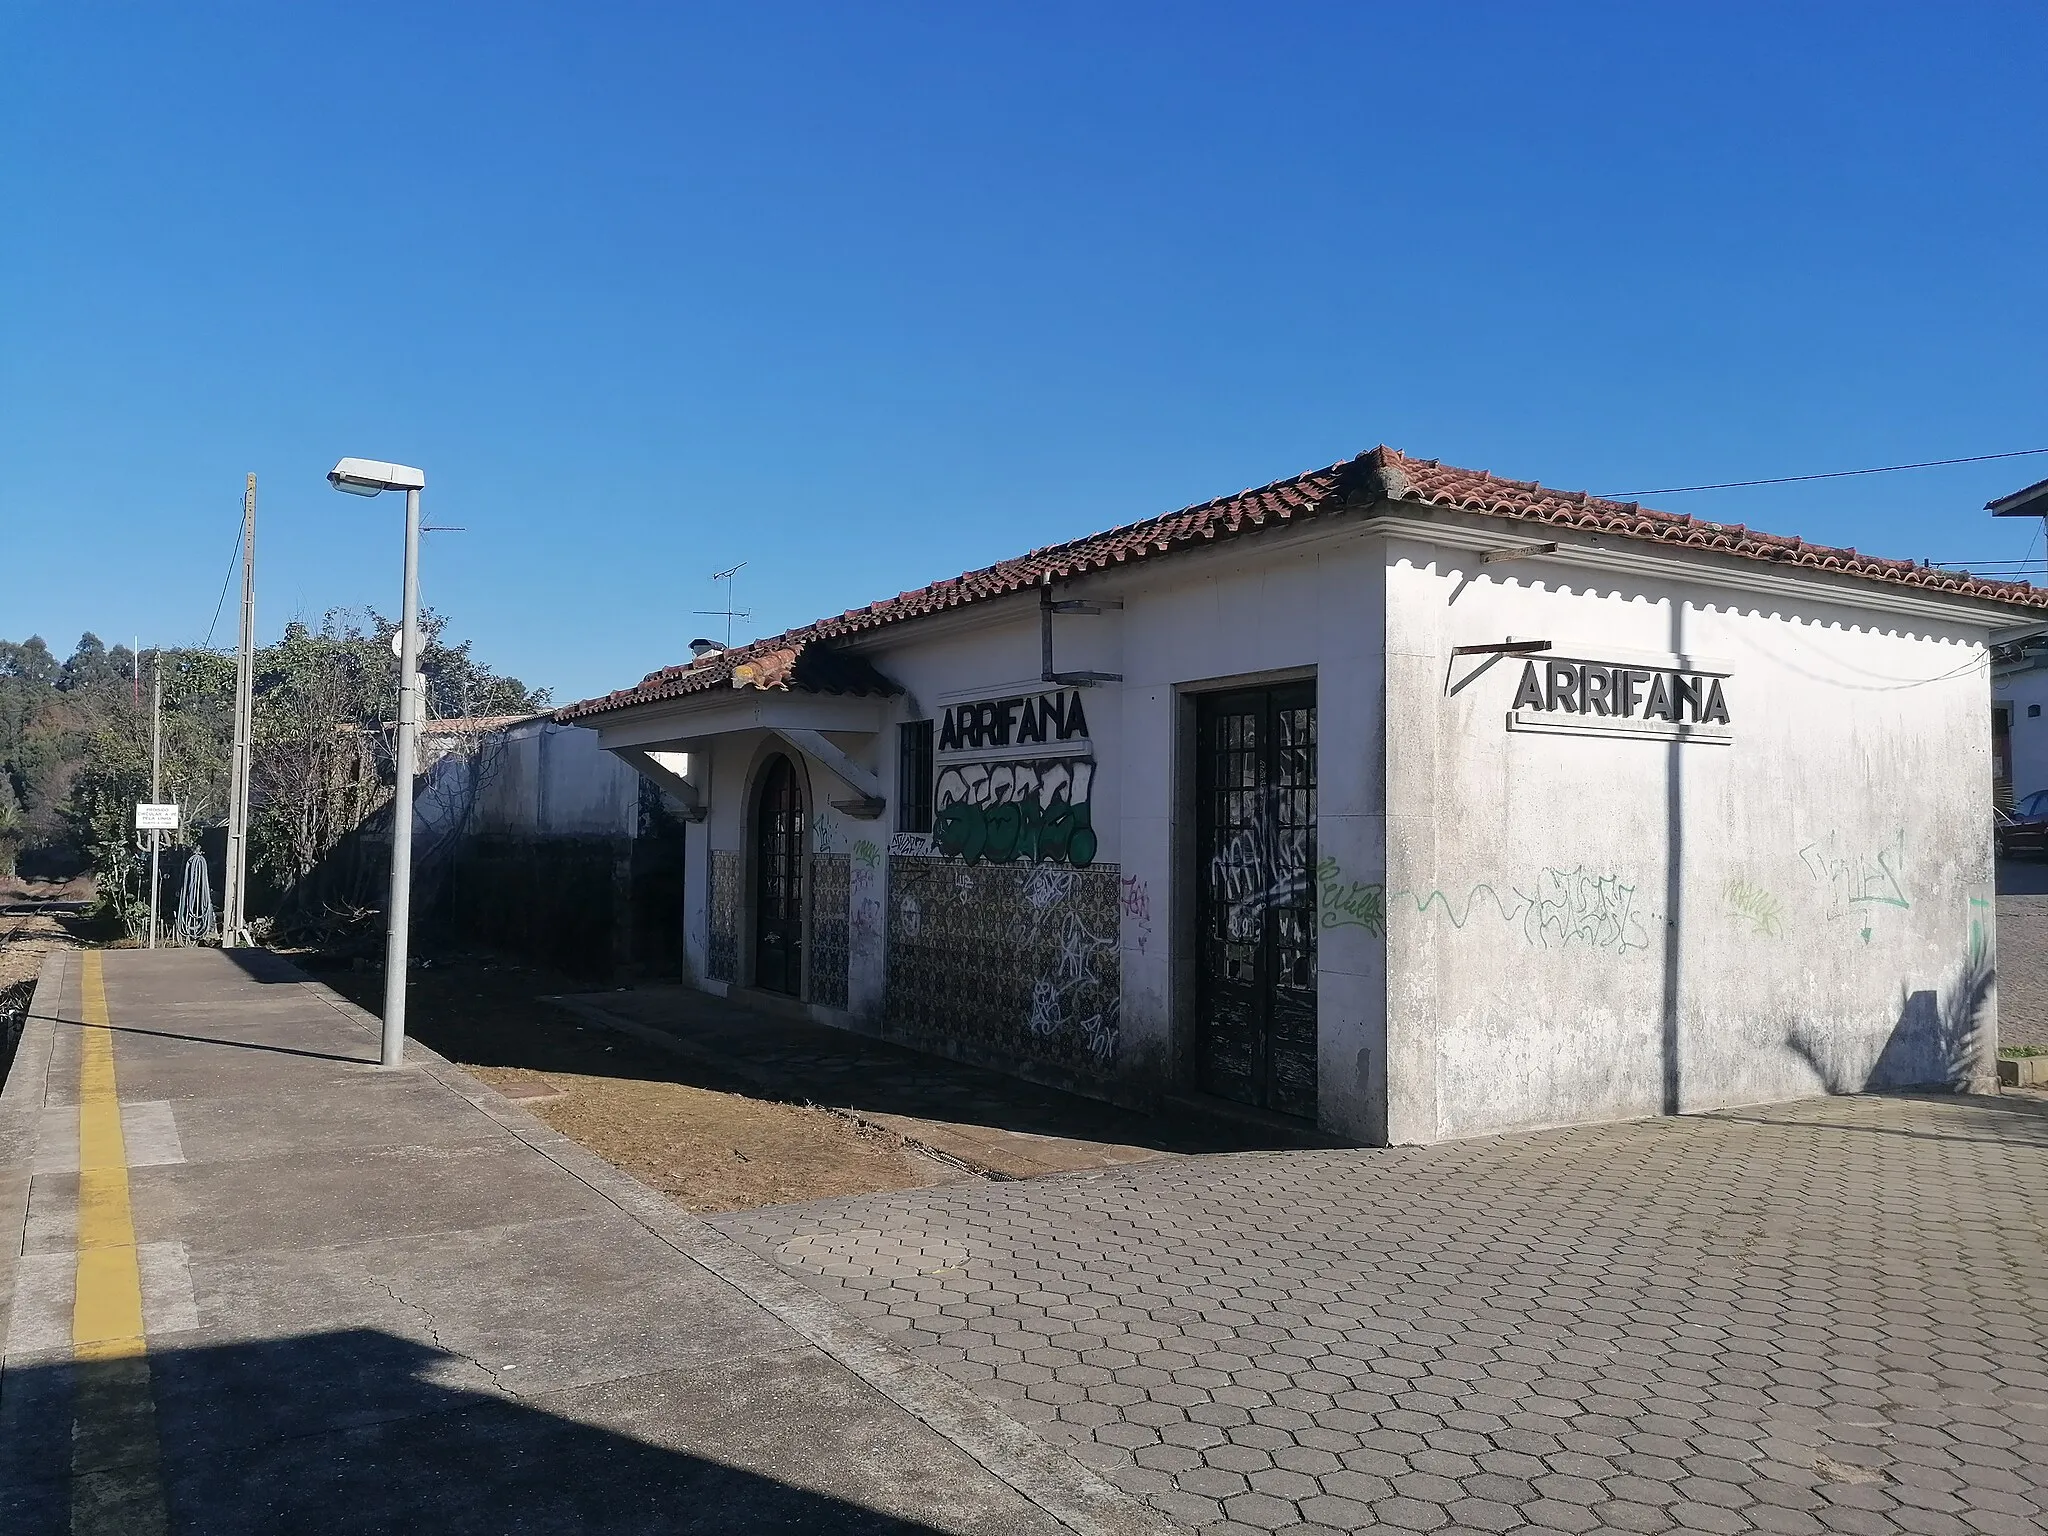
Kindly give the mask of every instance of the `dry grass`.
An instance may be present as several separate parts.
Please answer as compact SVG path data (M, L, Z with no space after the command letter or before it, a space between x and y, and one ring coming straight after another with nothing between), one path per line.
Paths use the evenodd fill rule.
M424 1042L527 1107L556 1130L693 1212L707 1213L945 1183L967 1175L829 1110L761 1097L703 1067L580 1021L540 996L589 986L548 972L476 960L434 964L415 973L408 1002L409 1029ZM381 1004L382 976L377 971L318 970L319 978L373 1012Z

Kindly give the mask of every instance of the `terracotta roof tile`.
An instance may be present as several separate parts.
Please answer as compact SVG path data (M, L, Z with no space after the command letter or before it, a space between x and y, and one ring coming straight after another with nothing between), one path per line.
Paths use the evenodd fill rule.
M795 687L834 692L898 691L868 667L878 686L864 685L838 671L854 658L832 648L834 640L1135 561L1154 559L1224 538L1387 502L1447 507L1549 528L1619 536L2020 607L2048 608L2048 590L1879 557L1661 511L1407 456L1384 446L1325 468L1023 555L686 665L660 669L631 688L565 706L555 718L567 721L726 687Z

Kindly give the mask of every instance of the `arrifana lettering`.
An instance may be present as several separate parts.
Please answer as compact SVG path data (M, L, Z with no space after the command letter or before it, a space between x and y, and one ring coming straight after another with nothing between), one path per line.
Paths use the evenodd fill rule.
M1642 668L1586 661L1555 659L1526 662L1512 709L1688 724L1730 724L1730 717L1720 675L1673 669Z
M1059 743L1088 738L1088 726L1078 688L1065 691L963 703L947 708L941 721L937 750L941 753L994 750L1019 745Z

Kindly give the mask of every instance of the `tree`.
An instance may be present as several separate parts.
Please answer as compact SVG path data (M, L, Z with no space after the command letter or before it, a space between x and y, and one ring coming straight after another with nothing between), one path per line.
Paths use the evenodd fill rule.
M252 842L261 865L285 895L285 909L297 915L316 899L366 906L382 902L382 870L356 862L317 888L309 877L335 856L345 840L391 804L396 782L393 730L398 664L390 642L397 625L375 611L330 610L317 632L298 622L258 657L256 726L252 762ZM420 674L430 718L528 714L546 706L546 695L473 660L470 644L444 645L446 620L430 611L421 616Z
M21 807L9 780L4 774L0 774L0 879L11 878L16 872L18 855L24 823Z
M56 685L69 693L113 682L127 682L134 657L125 647L119 647L111 654L96 634L89 631L82 635L72 657L63 664Z
M289 903L307 901L307 878L391 799L394 787L391 723L395 711L397 662L389 643L395 624L372 610L334 610L314 629L300 622L256 654L251 833L252 864ZM88 632L61 666L40 638L0 643L0 780L17 830L1 834L11 850L74 851L96 873L103 909L130 922L146 905L132 807L149 792L149 695L137 707L133 654ZM201 829L225 819L232 740L234 663L228 654L191 648L144 653L142 671L163 670L163 795L182 805L184 825L172 845L192 844ZM546 707L547 696L474 660L469 642L447 643L445 619L430 612L422 616L421 674L429 717L518 715ZM382 886L365 865L352 900L366 906L381 898Z
M46 687L54 686L59 672L58 664L40 635L32 635L20 644L0 640L0 676L16 678Z

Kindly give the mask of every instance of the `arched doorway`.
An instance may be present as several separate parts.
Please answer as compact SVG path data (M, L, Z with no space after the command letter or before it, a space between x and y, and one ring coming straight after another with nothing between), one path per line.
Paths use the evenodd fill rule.
M763 771L755 818L756 902L754 979L758 987L794 996L800 994L802 984L804 801L795 767L787 756L772 756Z

